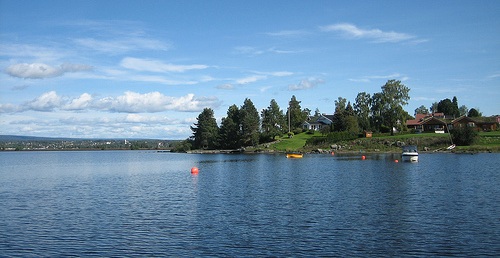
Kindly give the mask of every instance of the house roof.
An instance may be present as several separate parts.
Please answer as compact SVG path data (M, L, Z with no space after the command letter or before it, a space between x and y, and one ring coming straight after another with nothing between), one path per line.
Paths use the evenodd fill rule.
M414 126L428 124L426 125L432 124L436 124L441 125L446 124L446 122L434 116L427 114L417 114L416 117L416 119L408 120L406 122L407 126Z
M496 118L494 117L472 117L462 116L452 121L453 124L463 122L461 121L472 122L478 124L492 124L496 123Z

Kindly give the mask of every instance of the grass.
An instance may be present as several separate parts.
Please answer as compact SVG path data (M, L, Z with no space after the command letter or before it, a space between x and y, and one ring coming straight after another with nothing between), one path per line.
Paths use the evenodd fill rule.
M313 134L303 133L297 134L290 138L286 135L280 138L278 141L271 145L271 148L276 151L294 151L301 150L304 146L307 140L312 137L317 136L321 136L321 133L317 132Z
M398 141L410 145L418 145L420 149L427 147L432 151L445 148L451 144L450 138L449 134L420 133L422 134L398 134L391 136L388 134L382 134L376 135L372 138L360 138L350 141L335 143L342 146L344 151L367 151L396 152L401 150L396 144ZM307 139L314 137L322 137L321 133L315 132L314 134L302 133L298 134L291 138L289 138L285 135L269 146L271 150L284 152L289 151L301 151L306 152L321 148L322 149L330 149L330 143L320 146L305 146ZM480 152L484 151L495 152L500 152L500 131L492 132L481 132L475 144L468 146L457 146L454 152Z

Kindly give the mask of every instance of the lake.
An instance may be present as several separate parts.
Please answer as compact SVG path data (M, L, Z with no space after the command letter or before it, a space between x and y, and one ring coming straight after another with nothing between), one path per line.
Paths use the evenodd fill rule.
M301 159L288 159L283 155L259 154L181 154L146 151L69 151L65 152L0 152L0 257L46 256L107 256L242 257L338 256L345 257L374 256L500 256L500 154L421 154L418 163L394 162L400 155L392 154L366 155L366 161L359 155L338 155L310 154ZM193 175L189 172L193 166L199 167L199 174Z

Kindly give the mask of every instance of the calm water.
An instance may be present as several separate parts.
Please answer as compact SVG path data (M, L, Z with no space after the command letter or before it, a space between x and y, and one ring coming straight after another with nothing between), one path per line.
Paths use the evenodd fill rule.
M303 159L287 159L282 155L204 155L125 151L98 151L94 152L0 152L0 256L215 256L219 257L264 256L284 257L301 256L500 256L500 154L457 155L453 154L421 154L419 163L394 163L396 156L386 155L369 156L364 160L357 156L306 155ZM200 167L199 175L191 175L190 170L194 166Z

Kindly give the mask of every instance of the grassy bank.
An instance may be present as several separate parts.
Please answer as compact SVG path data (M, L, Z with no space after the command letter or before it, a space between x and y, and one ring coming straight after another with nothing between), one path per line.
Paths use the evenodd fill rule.
M311 152L319 149L324 150L329 150L336 147L341 152L399 152L402 145L417 145L421 151L428 151L430 152L443 150L452 144L448 134L436 134L432 133L416 134L404 134L391 136L389 135L376 135L371 138L360 138L348 141L342 141L335 143L326 143L310 146L306 144L307 140L314 137L324 137L318 131L314 134L302 133L298 134L291 138L286 136L279 139L276 142L259 147L271 151L278 151L282 152L291 151ZM457 152L500 152L500 131L480 133L475 143L470 146L458 146L452 151Z

